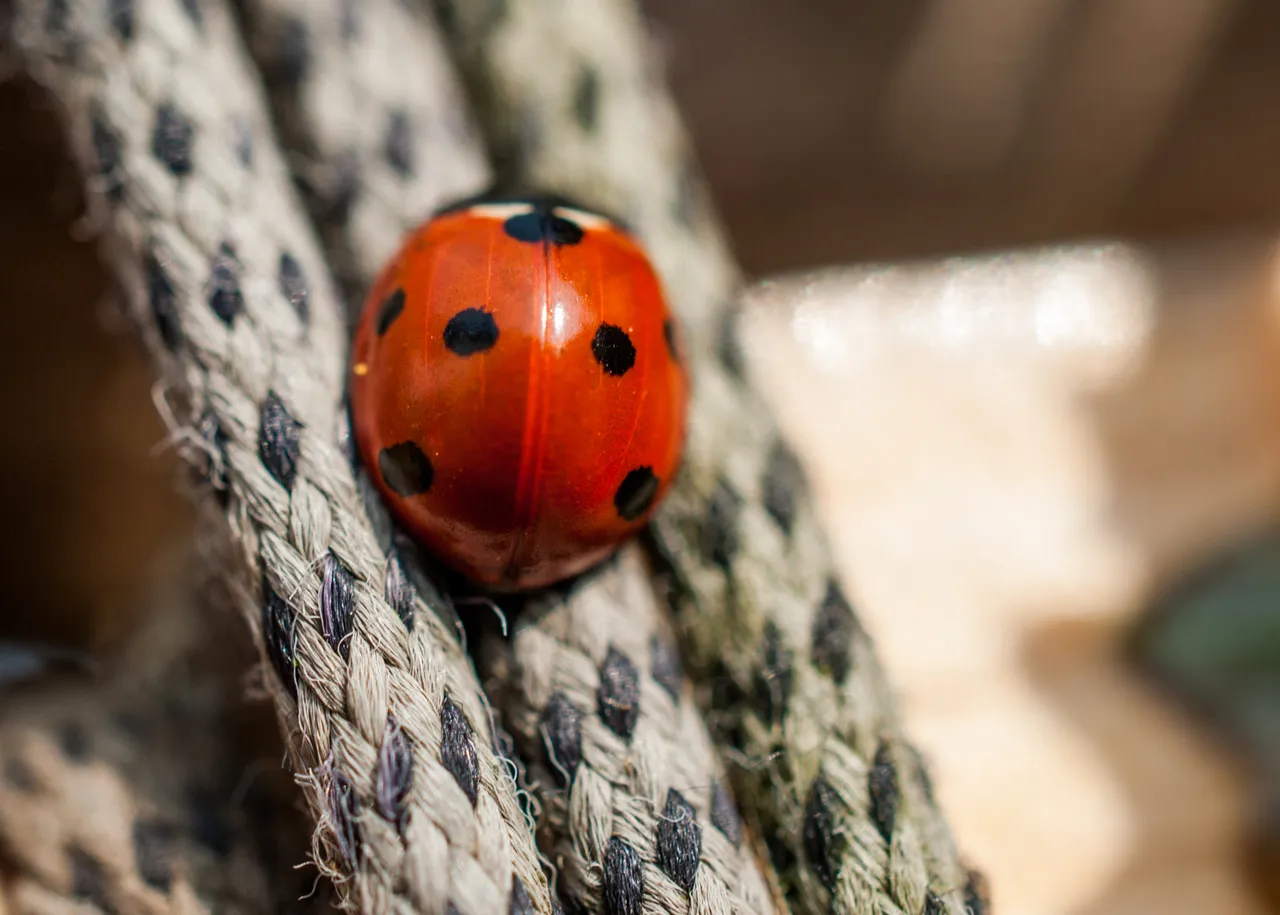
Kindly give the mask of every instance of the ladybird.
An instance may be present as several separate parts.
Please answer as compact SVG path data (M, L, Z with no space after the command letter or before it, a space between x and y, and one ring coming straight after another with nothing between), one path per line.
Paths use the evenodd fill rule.
M410 234L370 289L356 329L350 364L350 405L356 446L370 477L404 528L440 560L476 583L497 591L536 590L596 566L646 523L669 488L684 448L688 382L675 321L649 258L633 236L618 222L560 197L483 198L440 211Z

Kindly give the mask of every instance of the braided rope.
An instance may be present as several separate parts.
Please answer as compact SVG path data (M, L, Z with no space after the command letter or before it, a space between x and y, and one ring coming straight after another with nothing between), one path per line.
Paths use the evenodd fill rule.
M922 762L900 733L893 697L835 572L818 518L807 496L803 471L749 381L734 342L731 309L738 278L693 167L675 110L647 60L640 14L627 0L494 4L483 0L436 0L437 11L450 30L461 66L505 177L549 187L620 211L646 240L686 328L695 374L686 470L654 523L656 546L676 579L673 599L688 664L702 685L717 739L744 759L736 780L749 815L757 818L789 897L804 912L955 913L984 910L977 877L965 872L930 790Z
M433 36L413 14L396 5L372 3L360 9L358 22L343 23L336 8L309 6L288 0L257 0L246 5L250 44L270 83L278 123L286 125L289 147L303 151L304 166L321 174L375 176L394 170L406 186L401 193L378 193L378 178L367 192L339 184L341 193L314 193L310 202L334 262L349 264L344 280L355 304L401 236L445 198L477 191L483 174L477 145L464 124L449 121L458 104L440 110L445 101L405 90L406 83L420 85L428 78L448 87L431 60L437 55ZM701 823L710 823L712 788L721 774L705 726L687 704L669 698L642 701L633 748L613 737L611 772L624 770L632 750L652 761L642 785L627 779L602 780L587 763L572 790L589 804L584 817L556 816L565 806L552 778L534 778L533 791L551 815L544 823L544 841L564 878L559 887L578 903L599 909L601 880L646 887L641 894L652 910L671 912L771 911L763 880L747 845L709 837L700 848L684 847L679 883L659 866L659 836L667 834L667 798L672 790ZM651 589L640 613L619 613L614 582L585 583L573 596L576 615L597 645L649 645L655 628ZM338 51L334 35L357 33L370 43L378 43L378 28L394 31L394 57L426 64L427 73L390 79L376 71L353 66L366 56ZM564 635L552 636L541 626L542 641L517 636L515 657L534 660L544 648L554 657L595 671L602 659L591 660L578 643ZM521 690L518 675L499 703L501 711L542 713L548 697ZM615 822L631 826L624 836L644 866L636 873L606 855ZM446 153L462 161L445 174L462 179L449 186L412 167L413 159L436 163ZM363 117L336 120L331 107L344 96L359 97ZM641 596L649 588L643 568L628 566L631 589ZM724 787L716 796L719 814L736 822L738 816ZM590 763L603 758L590 741L600 730L591 718L584 730ZM380 529L391 530L384 508L372 498L368 506ZM704 831L697 821L682 825L679 834L694 843ZM427 590L427 601L443 614L450 612L439 596ZM541 742L524 741L531 758L543 757ZM439 137L448 135L462 140L441 150ZM407 569L415 572L410 549L401 549ZM595 693L577 707L595 708ZM281 63L296 58L306 59L305 67ZM336 195L348 198L345 207L334 206Z
M253 726L232 713L238 684L224 675L231 667L214 659L201 646L223 634L189 601L168 602L107 676L38 685L6 697L0 725L0 849L14 876L6 892L11 915L74 915L86 912L116 913L265 915L308 894L308 910L317 910L329 897L311 890L312 876L291 869L307 847L307 827L291 806L291 791L246 767L246 736Z
M506 712L514 735L530 762L530 780L544 806L543 841L558 869L560 891L588 912L771 913L776 907L756 857L754 837L744 829L706 726L687 692L665 609L659 606L642 552L634 546L566 594L555 593L530 604L510 643L492 638L486 645L496 682L490 689Z
M117 270L127 303L164 371L176 434L188 442L187 457L214 484L241 555L242 609L264 658L280 676L266 678L312 815L318 824L312 853L319 867L336 878L345 904L366 911L549 912L551 903L508 767L491 749L488 712L474 674L452 631L414 597L398 562L384 553L370 524L347 457L339 447L345 327L331 279L272 137L266 106L227 6L215 0L20 0L13 13L13 55L56 99L100 210L109 260Z

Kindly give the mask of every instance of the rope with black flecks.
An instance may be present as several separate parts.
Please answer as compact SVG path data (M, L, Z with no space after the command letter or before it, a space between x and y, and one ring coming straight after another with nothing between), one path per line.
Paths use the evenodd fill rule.
M308 895L307 911L325 911L330 893L313 891L314 875L293 868L305 856L308 828L292 805L292 785L269 779L277 759L249 759L252 731L235 711L239 678L225 662L209 656L206 640L226 634L210 623L212 604L198 609L189 599L165 603L111 671L25 686L3 696L0 724L0 856L9 877L1 904L10 915L75 915L79 913L175 915L222 912L232 915L267 915Z
M704 699L719 742L741 755L736 780L747 815L758 821L790 900L803 912L957 913L985 909L975 876L966 872L931 794L923 764L901 733L891 695L870 644L833 570L825 539L806 494L803 472L762 401L751 390L734 343L731 308L739 279L698 179L672 103L654 72L639 14L629 0L531 1L498 5L483 0L434 0L437 15L446 26L504 178L575 195L622 214L646 241L685 327L695 391L685 470L654 524L656 546L674 576L673 602L691 675L705 687Z
M705 727L670 676L675 665L668 634L661 636L649 576L633 562L606 576L581 582L570 603L579 626L573 633L523 629L514 642L515 663L509 677L493 686L501 713L525 722L546 712L547 693L530 689L520 667L544 654L548 677L565 668L592 672L601 689L559 691L560 711L575 715L573 736L582 768L571 775L581 797L575 817L566 815L565 794L545 768L538 769L530 787L546 816L541 831L563 893L578 904L597 911L609 886L634 889L654 912L772 911L764 881L740 825ZM258 0L248 5L249 42L270 82L277 121L288 128L287 141L307 170L298 176L305 187L317 185L307 174L348 176L336 193L319 188L309 199L334 263L350 264L344 277L352 305L357 304L401 236L446 198L478 191L487 166L456 167L451 174L463 179L448 185L426 164L438 161L431 146L448 136L479 164L481 155L466 127L415 103L412 87L423 75L407 80L408 87L368 87L368 75L334 52L328 33L354 35L392 22L390 15L370 24L358 12L336 23L331 12L283 0ZM327 113L334 94L360 97L363 117L335 124ZM600 690L608 683L630 693L630 725L620 724ZM391 539L393 529L381 504L371 497L368 506L376 528ZM546 756L542 742L526 731L518 735L535 765ZM665 690L654 694L649 658L656 649ZM639 780L617 776L639 755L648 761ZM403 26L391 46L398 60L410 53ZM448 619L449 607L428 585L423 596ZM620 612L617 577L627 581L628 612ZM386 173L400 178L400 193L387 193ZM413 573L412 552L401 538L399 551ZM280 63L302 56L306 67ZM432 51L430 36L414 39ZM707 832L718 815L718 832Z
M756 857L760 847L742 824L718 754L685 683L665 608L660 606L640 548L626 546L614 561L565 593L555 592L528 605L512 639L487 639L490 693L506 712L512 731L530 764L529 779L544 806L543 844L558 872L560 892L587 910L608 912L785 913L785 904L777 904Z
M58 103L74 154L88 177L96 222L128 307L162 369L174 434L186 442L185 455L211 480L241 554L233 571L246 594L241 607L265 659L280 676L267 680L316 829L312 857L337 883L345 904L367 912L549 913L552 908L528 821L520 809L511 763L494 752L489 709L452 628L422 608L395 557L388 558L368 519L340 437L346 327L334 284L278 148L258 80L226 3L221 0L18 0L8 52ZM357 40L334 54L367 61L368 48ZM368 24L394 7L388 4L360 4ZM335 97L330 115L339 122L358 116ZM447 85L417 85L449 106ZM396 78L394 70L370 68L370 77Z

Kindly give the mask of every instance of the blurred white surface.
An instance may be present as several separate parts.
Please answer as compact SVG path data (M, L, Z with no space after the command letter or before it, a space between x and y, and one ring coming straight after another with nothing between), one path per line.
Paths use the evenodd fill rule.
M816 274L764 282L751 296L742 329L749 362L808 467L849 586L902 696L911 733L934 764L939 790L964 850L989 874L999 915L1262 915L1236 858L1240 829L1251 801L1228 760L1116 659L1123 627L1171 577L1277 515L1280 508L1280 334L1271 245L1246 241L1172 251L1105 245Z

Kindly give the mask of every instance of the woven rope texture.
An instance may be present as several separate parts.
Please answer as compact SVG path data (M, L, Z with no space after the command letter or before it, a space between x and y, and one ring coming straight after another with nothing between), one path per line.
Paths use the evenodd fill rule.
M104 242L131 309L163 369L178 435L192 444L187 454L219 489L241 557L244 614L266 659L280 676L268 680L317 829L315 858L349 901L364 911L550 912L550 902L527 820L519 807L509 764L494 755L488 708L454 633L416 600L395 560L386 556L368 520L347 455L338 445L346 325L332 279L275 141L267 107L230 9L214 0L156 0L110 3L29 0L17 5L13 32L16 58L61 104L74 149L103 205Z
M285 904L308 911L324 911L330 895L309 873L294 869L305 849L309 828L293 806L293 787L276 771L278 760L248 758L262 730L237 702L241 678L210 644L241 644L226 638L226 623L237 622L211 603L197 609L188 596L165 601L147 627L109 671L44 682L5 695L0 728L0 850L15 872L7 891L11 915L74 915L85 912L160 915L267 915Z
M458 59L505 178L575 195L622 213L646 241L682 320L696 373L685 473L655 523L657 545L675 577L674 601L690 672L705 688L704 700L719 741L742 761L736 777L749 817L758 822L790 899L800 911L960 913L982 905L933 800L921 761L901 734L883 672L832 567L823 533L806 493L803 471L748 379L735 345L731 309L739 277L708 206L673 105L661 86L635 5L624 0L495 4L481 0L436 0L437 13L449 27Z
M614 913L773 911L958 914L982 909L930 794L922 764L902 735L874 652L836 576L799 466L749 382L733 344L731 305L740 283L632 4L618 0L436 0L431 6L448 39L500 176L563 191L623 216L647 243L680 316L695 387L686 469L657 522L647 558L634 548L569 591L528 607L510 640L486 633L482 644L488 688L523 757L516 758L471 669L451 599L432 584L353 462L341 399L346 333L363 291L403 233L442 201L480 189L490 175L442 44L424 10L398 0L242 0L236 14L218 0L18 0L13 55L57 100L98 204L104 241L133 313L164 374L175 430L240 549L235 568L243 612L272 676L265 677L315 824L314 857L348 904L368 912L549 912L553 907L524 808L542 811L538 834L565 902L576 909ZM656 601L650 564L657 563L670 601ZM729 783L745 804L740 820Z
M249 5L250 44L264 72L272 75L272 101L292 148L304 150L305 169L324 175L346 174L344 207L334 207L334 194L313 193L310 204L334 261L343 262L345 252L359 252L345 280L355 304L399 239L439 203L480 190L489 175L476 141L460 111L460 102L447 95L410 98L402 82L365 66L369 54L334 54L331 36L352 33L348 40L387 49L425 71L419 81L452 88L439 64L439 44L423 22L391 3L381 16L376 5L361 7L356 20L340 21L336 9L271 1ZM707 876L700 878L698 849L685 848L684 872L676 883L658 864L657 837L663 833L666 795L679 787L704 802L697 812L708 823L710 790L720 768L702 721L678 703L656 701L642 705L644 720L656 724L640 729L633 742L654 762L643 785L622 777L596 784L590 817L549 817L543 825L544 846L551 848L561 890L581 906L600 908L602 881L635 887L652 912L768 911L763 881L752 857L733 844L708 843ZM575 592L576 615L595 644L644 644L652 639L652 614L618 613L617 597L605 583L587 580ZM517 639L517 656L529 655L521 646L550 648L594 671L601 663L563 634L537 642ZM543 710L548 696L523 690L523 678L497 693L501 712ZM643 866L632 872L629 859L609 859L607 841L614 833L615 814L633 830L625 838ZM333 123L332 98L358 93L365 118ZM559 792L553 780L535 778L529 787L542 808L555 812ZM630 761L632 734L611 744L614 770L623 771ZM627 567L631 590L654 601L645 571L634 564ZM367 506L386 542L392 542L390 520L372 494ZM452 610L430 585L422 589L429 604L447 620ZM399 554L410 573L419 572L406 539L395 537ZM541 760L544 748L524 743L531 759ZM736 818L728 794L722 787L721 806ZM381 188L391 172L404 187ZM746 896L734 896L721 874L736 888L742 883ZM696 821L680 834L698 835L702 828ZM662 760L684 759L670 774ZM306 63L285 68L280 61L297 58ZM375 142L369 142L369 125L378 125ZM304 186L313 185L305 171L297 176ZM594 710L595 700L580 707Z

